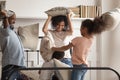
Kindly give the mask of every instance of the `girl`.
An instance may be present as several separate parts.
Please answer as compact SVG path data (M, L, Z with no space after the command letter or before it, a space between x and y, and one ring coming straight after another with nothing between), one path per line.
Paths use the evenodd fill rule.
M98 17L93 20L87 19L82 22L80 31L82 36L83 37L77 37L72 40L70 44L65 46L60 47L56 48L58 47L53 47L52 50L57 51L64 51L72 47L73 47L72 60L73 67L82 67L80 68L85 67L89 66L88 65L86 59L88 55L88 53L93 42L93 36L96 34L98 34L105 30L106 27L104 27L104 23L101 19L101 18ZM83 80L85 74L87 70L73 70L72 73L71 80Z

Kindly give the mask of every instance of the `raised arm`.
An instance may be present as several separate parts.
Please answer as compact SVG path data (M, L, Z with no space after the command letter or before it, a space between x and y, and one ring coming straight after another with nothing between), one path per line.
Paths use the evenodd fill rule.
M7 28L9 25L9 23L6 11L4 10L3 9L0 13L0 14L4 16L3 19L3 24L4 28Z
M67 16L69 28L68 32L71 34L73 33L73 28L71 20L70 16L71 18L71 13L70 13L68 14L67 15Z
M69 49L74 46L71 44L73 43L69 43L68 45L60 47L52 47L52 50L55 51L64 51Z
M42 29L42 30L46 36L47 32L48 34L48 26L51 20L52 16L49 16L48 14L48 18L45 23Z

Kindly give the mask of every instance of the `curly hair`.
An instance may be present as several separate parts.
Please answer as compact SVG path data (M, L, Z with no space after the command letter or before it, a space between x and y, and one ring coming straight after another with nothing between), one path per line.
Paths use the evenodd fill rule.
M89 19L84 20L81 25L81 27L86 27L88 30L88 34L98 34L104 31L105 30L106 30L105 24L101 18L102 17L97 17L93 20Z
M68 28L68 24L67 17L62 15L60 15L52 17L51 21L53 22L51 22L53 30L55 27L56 29L56 27L60 22L64 21L65 23L64 31L65 30Z

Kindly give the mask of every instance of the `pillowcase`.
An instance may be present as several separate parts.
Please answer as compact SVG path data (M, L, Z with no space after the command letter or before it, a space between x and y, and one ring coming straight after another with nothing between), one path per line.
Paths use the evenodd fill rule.
M55 7L50 9L46 11L45 12L45 13L52 16L65 15L71 12L72 12L69 8L63 7Z
M71 70L57 70L56 73L59 79L62 80L71 80ZM68 67L69 69L70 66L56 59L53 59L55 64L55 67Z
M50 32L48 30L48 35L46 35L42 38L40 46L40 53L41 55L44 60L44 61L48 61L51 60L54 50L53 52L51 49L54 45L55 46L53 38Z
M23 76L25 79L26 80L39 80L39 77L38 70L20 70L21 76ZM35 74L36 74L36 75L35 76ZM28 79L26 79L26 78L27 78Z
M106 25L108 31L109 30L113 30L119 25L120 21L120 8L116 8L112 10L101 15L102 18Z
M39 27L39 23L35 23L37 24L33 24L24 26L20 26L18 29L18 34L20 37L22 41L24 48L28 48L34 50L36 50L38 43Z
M41 78L39 80L53 80L51 79L54 72L54 70L41 70L40 73L39 77ZM43 68L48 67L46 68L50 67L54 67L54 62L55 61L51 60L47 62L44 62L42 66ZM39 79L35 79L37 80Z

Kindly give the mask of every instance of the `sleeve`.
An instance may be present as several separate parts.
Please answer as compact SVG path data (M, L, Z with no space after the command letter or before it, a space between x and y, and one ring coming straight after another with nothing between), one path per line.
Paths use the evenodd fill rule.
M0 33L1 37L4 36L4 37L7 36L5 37L9 36L10 29L9 31L10 28L8 27L6 28L0 28Z

